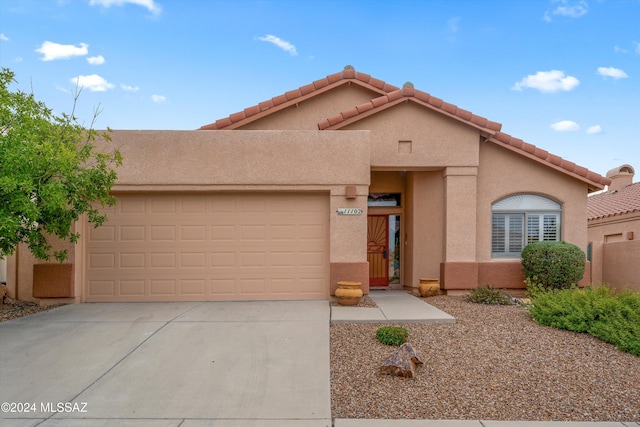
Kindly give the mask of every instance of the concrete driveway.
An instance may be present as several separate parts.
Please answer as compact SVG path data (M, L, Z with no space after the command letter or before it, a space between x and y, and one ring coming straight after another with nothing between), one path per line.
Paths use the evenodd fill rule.
M0 425L5 426L109 426L116 425L139 426L331 426L329 355L329 305L327 301L271 302L194 302L77 304L0 324Z

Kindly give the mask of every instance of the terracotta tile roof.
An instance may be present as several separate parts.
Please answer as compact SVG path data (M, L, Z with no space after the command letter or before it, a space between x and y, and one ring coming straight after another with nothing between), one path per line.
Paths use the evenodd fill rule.
M601 189L610 184L611 180L537 147L505 133L500 132L502 125L446 102L425 92L414 89L413 84L407 82L401 89L374 78L367 74L358 72L351 66L346 66L342 72L332 74L324 78L251 107L210 124L202 126L199 130L208 130L235 129L274 112L285 108L346 83L353 82L380 94L380 96L370 101L330 117L317 124L319 130L338 129L402 102L415 102L479 129L482 135L492 142L588 183L591 190Z
M502 125L462 109L453 104L448 103L427 93L414 89L412 84L408 83L401 89L388 93L356 107L326 119L318 124L319 130L335 130L369 116L385 109L403 102L412 101L420 104L479 129L489 141L504 147L588 183L594 190L601 189L610 184L611 180L574 163L564 159L508 134L500 132Z
M588 219L592 220L614 216L629 213L640 212L640 183L634 183L618 190L605 192L588 197Z
M344 70L338 73L332 74L322 79L317 80L310 84L301 87L248 108L212 123L200 127L199 130L211 130L234 129L252 121L300 102L316 95L320 93L325 92L338 86L352 82L369 89L380 94L394 91L398 89L396 86L392 86L381 80L373 78L368 74L358 72L351 66L346 66Z

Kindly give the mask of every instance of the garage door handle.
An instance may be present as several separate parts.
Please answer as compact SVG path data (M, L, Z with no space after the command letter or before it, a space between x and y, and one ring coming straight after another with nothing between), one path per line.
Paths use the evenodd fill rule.
M383 258L386 259L387 257L387 252L386 248L384 249L383 250Z

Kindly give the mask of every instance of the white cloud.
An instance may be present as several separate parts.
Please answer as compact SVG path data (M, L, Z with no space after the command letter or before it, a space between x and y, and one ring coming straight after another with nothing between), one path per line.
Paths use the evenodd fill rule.
M74 56L83 56L88 54L88 45L84 43L80 43L79 46L69 45L64 45L48 41L46 41L35 51L42 54L43 54L42 61L49 61L61 59L68 59Z
M259 40L274 44L278 47L294 56L298 54L295 46L292 44L279 38L279 37L270 34L262 37L258 37Z
M122 6L127 4L131 4L141 6L146 8L152 13L157 15L161 13L162 9L154 0L90 0L89 4L93 6L98 5L108 8L112 6Z
M9 41L9 39L4 33L0 33L0 41Z
M573 3L568 0L554 0L557 2L561 3L561 5L550 11L546 11L543 19L547 22L552 22L552 15L565 17L577 19L585 15L588 11L588 5L586 1L582 0Z
M639 54L640 54L640 43L636 42L636 47L635 52Z
M135 92L139 91L139 87L137 86L131 86L123 84L120 84L121 89L125 91L131 92Z
M166 101L166 97L161 95L153 94L151 97L152 101L156 103L162 103Z
M82 89L87 89L93 92L104 92L115 87L115 85L110 83L102 77L96 74L90 75L80 75L69 80Z
M605 77L610 77L614 79L628 78L628 76L623 70L612 67L598 67L597 70L597 74L602 76Z
M593 125L595 126L591 126L585 131L589 134L600 134L602 131L602 129L600 125Z
M563 120L565 121L561 121L551 124L550 127L556 131L561 132L572 131L576 131L580 129L580 127L576 122L568 120Z
M615 45L613 49L615 53L618 53L625 54L629 52L625 49L620 47L621 46Z
M562 91L570 91L579 85L579 80L572 76L565 76L564 71L554 70L549 71L540 71L533 75L529 75L518 82L511 88L514 90L520 91L524 88L529 88L536 89L542 92L551 93Z
M93 57L88 57L87 60L88 63L92 65L100 65L105 63L105 58L101 55Z
M456 17L449 19L447 22L447 27L449 32L454 33L458 32L459 28L460 17Z

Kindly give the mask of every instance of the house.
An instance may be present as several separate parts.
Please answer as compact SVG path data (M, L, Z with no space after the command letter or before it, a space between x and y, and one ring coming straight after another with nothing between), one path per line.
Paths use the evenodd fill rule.
M520 252L527 242L539 240L565 240L587 250L587 194L603 189L611 180L502 132L500 125L414 88L410 82L398 88L347 66L343 70L191 131L114 131L103 149L120 148L125 160L113 191L119 200L104 226L90 230L84 222L76 225L83 238L71 251L68 264L35 264L24 248L8 264L9 287L23 296L58 301L137 301L287 299L327 299L340 280L360 281L365 292L374 287L416 289L422 277L438 278L445 293L464 292L485 284L515 289L523 288Z
M633 183L634 169L631 165L625 164L609 171L606 176L612 180L606 191L588 197L588 237L591 254L592 277L593 283L606 283L619 290L626 288L636 291L640 291L640 237L640 183Z

